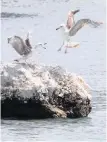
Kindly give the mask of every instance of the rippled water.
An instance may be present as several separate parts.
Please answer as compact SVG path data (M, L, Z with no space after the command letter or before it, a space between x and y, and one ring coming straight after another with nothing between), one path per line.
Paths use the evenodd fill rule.
M47 141L51 142L60 141L66 142L70 141L88 141L101 142L106 141L106 131L105 133L106 125L105 126L106 118L106 60L105 31L106 27L105 14L106 9L105 0L2 0L2 11L1 15L2 23L2 50L1 48L2 54L1 56L2 62L12 61L20 56L7 43L7 38L15 34L25 38L27 32L30 31L31 33L31 41L33 46L38 42L47 42L47 50L38 49L38 51L33 53L33 60L37 62L54 65L60 65L65 68L70 72L74 72L82 76L91 87L92 89L92 102L93 110L87 118L77 119L62 119L30 120L26 121L8 120L1 120L2 136L2 141L15 142L23 141L24 142L43 141ZM75 20L82 18L90 18L94 20L103 21L104 23L100 28L94 29L87 27L83 28L74 38L73 36L73 41L77 41L80 42L80 48L67 50L69 53L65 55L62 51L60 54L57 50L60 46L62 41L59 32L55 30L60 24L65 22L67 14L70 9L80 9L80 13L76 14Z

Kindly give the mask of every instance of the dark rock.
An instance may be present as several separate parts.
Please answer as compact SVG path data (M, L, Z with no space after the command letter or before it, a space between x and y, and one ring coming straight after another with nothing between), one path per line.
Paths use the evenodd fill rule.
M1 65L1 117L4 118L9 118L28 119L35 118L35 119L63 117L62 118L70 117L68 118L86 117L91 111L91 97L89 91L89 87L80 76L73 74L68 73L60 67L39 66L34 64L22 63L13 63L11 64Z

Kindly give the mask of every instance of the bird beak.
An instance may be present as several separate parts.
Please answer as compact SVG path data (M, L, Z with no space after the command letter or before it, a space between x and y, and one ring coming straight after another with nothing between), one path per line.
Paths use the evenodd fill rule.
M45 45L47 45L47 43L44 43L44 46L41 46L45 49L46 49Z
M72 12L74 15L80 11L79 8L78 10L72 11Z
M58 27L58 28L55 29L58 30L62 27Z

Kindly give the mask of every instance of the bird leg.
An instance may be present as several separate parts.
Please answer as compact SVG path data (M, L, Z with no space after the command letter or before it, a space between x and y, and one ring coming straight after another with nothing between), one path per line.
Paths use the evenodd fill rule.
M16 59L13 61L19 62L24 60L26 64L27 63L26 59L27 60L29 56L22 55L24 56L20 57L22 58Z
M66 50L65 48L65 55L67 52L68 45L65 46Z
M63 44L61 46L57 51L61 51L62 48L64 44L64 41Z
M31 53L27 55L23 55L22 60L26 61L24 62L27 63L27 59L32 57L32 51ZM30 61L29 59L28 61Z
M66 50L65 48L65 53L67 53L67 48L69 48L70 39L67 39L67 43L66 41L65 46Z

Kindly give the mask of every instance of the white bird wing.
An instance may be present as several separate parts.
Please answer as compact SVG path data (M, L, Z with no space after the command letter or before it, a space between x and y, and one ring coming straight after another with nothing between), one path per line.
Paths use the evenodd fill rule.
M81 28L87 24L88 24L94 28L96 28L102 24L101 22L97 22L89 19L81 19L77 21L75 25L71 28L69 32L69 36L74 36Z

